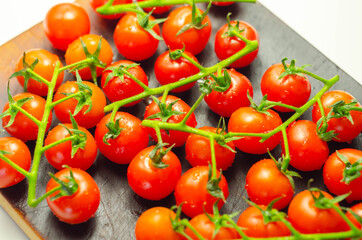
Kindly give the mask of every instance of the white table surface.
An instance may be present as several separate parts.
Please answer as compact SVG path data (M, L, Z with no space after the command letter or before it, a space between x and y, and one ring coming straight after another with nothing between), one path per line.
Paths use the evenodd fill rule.
M258 0L325 55L356 80L362 84L362 65L360 59L362 55L362 0L347 0L349 1L335 0ZM1 45L42 20L50 7L61 2L72 2L68 0L37 0L33 1L25 0L15 0L13 1L2 1L0 9L0 45ZM22 231L12 220L2 208L0 208L0 239L29 239ZM21 19L27 19L25 22Z

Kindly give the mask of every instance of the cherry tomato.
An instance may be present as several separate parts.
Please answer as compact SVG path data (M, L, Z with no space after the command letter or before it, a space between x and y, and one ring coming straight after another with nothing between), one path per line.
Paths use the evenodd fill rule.
M200 235L206 239L221 240L232 239L236 239L240 238L236 230L232 228L221 227L218 231L218 233L214 236L215 225L205 214L201 214L192 218L189 222ZM198 240L199 239L190 228L186 228L185 233L194 240Z
M172 8L172 5L170 6L154 7L155 8L149 7L151 8L145 8L143 9L147 12L149 12L153 9L155 10L151 13L154 14L162 14L168 11ZM137 2L146 1L144 0L137 0Z
M18 112L12 125L8 127L4 127L10 122L10 116L3 117L2 122L4 129L13 136L23 141L33 140L37 139L38 133L38 127L36 123L22 113ZM45 108L46 101L41 97L35 94L29 93L21 93L13 96L14 102L26 98L32 98L22 106L22 110L23 109L32 115L32 116L41 121L43 117ZM48 119L48 123L46 128L46 132L48 130L51 124L52 120L52 114L50 114ZM9 107L8 101L3 108L4 113Z
M232 4L235 2L213 2L211 3L217 6L227 6Z
M304 171L312 171L321 169L323 165L327 159L329 154L329 150L328 146L326 142L320 139L316 131L317 126L314 122L307 120L299 120L289 125L286 131L287 133L289 147L290 157L290 165L299 170ZM285 154L284 140L282 138L282 154Z
M49 163L55 168L59 170L63 169L62 165L67 165L74 168L79 168L83 170L87 170L94 162L96 158L97 154L97 147L94 138L89 131L82 127L79 127L79 130L85 133L87 138L84 149L79 148L73 157L71 157L72 147L72 141L67 141L55 146L44 152ZM45 140L45 146L70 136L68 132L64 126L58 125L49 132ZM73 129L72 124L64 124L69 129Z
M338 118L333 118L328 121L328 127L327 131L333 130L339 135L332 140L339 142L345 142L350 141L357 137L362 130L362 112L356 111L351 111L350 114L353 120L353 125L346 117ZM339 90L333 90L335 91L330 91L324 94L321 99L324 109L326 116L331 110L330 106L334 104L339 101L344 101L347 103L351 102L352 99L356 99L353 96L346 92ZM317 103L314 103L312 111L312 117L314 122L317 122L321 117L320 110ZM362 107L358 102L355 107Z
M135 61L141 61L150 58L156 51L158 47L159 40L153 37L150 33L145 30L139 25L136 13L128 12L121 18L116 27L113 36L115 44L120 54L121 54L126 58ZM152 29L158 36L160 33L160 29L158 23ZM148 21L153 21L156 19L152 16L150 16Z
M164 164L169 165L165 168L158 168L152 165L152 160L149 155L154 148L154 146L151 146L139 152L133 159L130 164L128 168L127 175L128 183L135 193L144 198L150 200L159 200L166 197L171 194L174 190L179 179L181 175L181 166L180 162L178 158L174 153L170 151L165 155L163 156L162 160Z
M209 194L206 187L208 180L208 176L209 168L205 166L199 166L190 169L183 174L179 180L176 186L175 192L176 204L179 205L183 202L182 210L187 216L192 217L204 213L204 209L208 213L213 213L213 205L218 199ZM224 176L222 174L219 186L222 191L226 200L229 194L228 185ZM218 203L218 207L219 209L223 206L224 202L222 199ZM220 177L220 172L217 172L217 177Z
M305 104L308 100L310 96L311 90L311 85L309 81L306 76L301 76L296 74L290 75L285 76L279 79L279 77L285 70L283 64L279 63L271 66L266 71L263 76L261 80L261 90L262 94L268 96L268 100L282 103L296 107L300 107ZM275 105L274 109L281 112L292 112L293 110L284 107L276 106Z
M166 51L158 57L155 63L154 69L156 78L161 85L169 84L191 76L196 74L201 71L194 65L189 61L183 57L176 60L172 60L169 55L169 51ZM171 90L171 92L182 92L187 90L193 87L196 82L192 82L181 87ZM197 58L192 54L186 51L184 53L192 59L198 63Z
M294 194L294 190L292 185L289 179L278 168L275 162L271 159L263 159L252 166L249 170L246 176L246 183L245 188L251 201L255 202L256 204L263 205L267 205L275 199L280 197L281 199L276 202L273 207L277 209L282 209L286 207L292 199Z
M362 177L360 176L352 181L348 184L342 181L344 176L343 172L344 172L346 166L344 162L339 158L336 152L335 152L329 156L324 166L323 171L323 176L324 182L330 192L337 195L341 195L350 192L352 193L347 197L347 201L362 200ZM338 154L339 153L346 157L351 164L355 163L358 159L362 158L362 151L355 149L346 148L344 149L338 150ZM362 170L360 170L361 175L362 174Z
M312 194L309 190L304 190L296 195L292 200L289 206L288 211L288 219L296 230L302 233L325 233L345 231L349 228L340 215L333 209L321 209L316 207ZM328 199L332 199L331 195L323 191L322 190L323 195ZM313 192L314 197L319 197L319 192Z
M73 195L69 196L63 196L57 199L52 201L51 197L57 195L59 191L57 191L46 198L49 207L53 213L57 216L59 220L71 224L78 224L86 221L93 217L95 213L98 208L100 201L100 192L98 187L96 183L90 175L86 172L80 169L74 168L69 169L65 168L54 175L54 176L65 182L70 180L66 177L70 177L70 169L73 173L74 179L78 185L78 189ZM54 179L50 179L46 187L46 193L53 189L59 186L59 185Z
M267 110L270 115L263 113L259 112L251 107L242 107L235 111L231 116L229 120L228 127L229 132L256 133L266 133L274 129L282 124L282 120L277 113L270 109ZM268 139L262 143L259 142L261 138L259 137L254 137L244 136L243 138L234 141L235 146L242 151L247 153L256 154L262 154L272 150L280 143L281 139L281 133L279 132Z
M124 74L122 79L116 76L111 78L106 84L109 75L115 72L111 70L107 70L102 73L101 84L102 88L108 99L112 102L118 101L138 94L144 91L144 89L128 76ZM127 71L143 83L148 86L148 78L146 74L141 67L140 65L129 68ZM111 67L127 66L133 64L134 62L126 60L120 60L108 66ZM128 104L124 105L125 107L132 106L136 104L141 101L141 100Z
M112 48L111 47L107 40L97 35L92 34L88 34L82 36L71 43L68 47L66 51L65 58L66 64L69 65L80 61L86 59L86 56L82 46L81 39L89 52L89 53L93 54L97 49L100 40L101 38L101 49L98 57L101 62L107 65L111 64L113 56ZM87 67L82 69L78 70L80 77L84 80L88 80L92 79L91 70ZM104 68L96 67L96 73L97 77L101 75ZM72 72L74 76L77 72Z
M91 100L92 102L92 108L88 113L84 113L88 110L89 106L85 106L81 109L79 113L74 116L74 118L78 124L78 125L88 129L94 127L100 120L104 115L104 110L103 110L106 105L106 99L102 90L93 83L84 81L83 83L91 88L92 92ZM70 112L73 114L75 110L78 103L77 99L72 98L65 101L55 106L54 110L57 117L62 123L71 123L69 113ZM54 102L66 97L63 93L77 93L79 90L77 83L74 81L70 81L61 85L54 97Z
M246 44L241 40L236 37L223 37L224 33L228 31L228 24L225 24L220 28L216 34L215 39L215 52L217 56L221 61L233 55L238 52L244 48ZM255 40L259 41L259 37L257 31L248 23L239 20L239 29L242 30L241 35L249 40ZM256 58L259 48L259 46L256 50L244 56L230 65L229 67L238 68L244 67L250 65L252 61ZM237 23L237 21L231 21L230 25L235 26Z
M226 91L222 92L218 92L214 90L203 98L212 111L224 117L230 117L232 113L241 107L247 107L251 104L247 96L247 92L249 91L250 96L253 97L253 89L249 79L242 74L238 72L234 69L228 69L227 71L231 77L231 81L230 86Z
M95 138L98 148L103 155L113 162L120 164L129 164L134 157L142 150L148 146L149 137L147 131L141 124L141 120L132 115L128 113L122 112L117 112L114 120L119 120L119 126L121 130L122 128L120 135L114 139L109 139L106 141L110 144L108 145L103 142L104 137L109 131L106 124L110 122L111 114L106 115L97 125L95 132Z
M37 58L38 62L34 68L33 71L47 80L51 81L56 63L60 61L60 67L63 66L59 59L57 55L53 54L46 50L42 49L33 49L27 51L25 57L25 62L30 65L31 65ZM29 78L27 86L27 91L41 96L46 96L48 92L48 88L46 84L38 82L32 78ZM24 68L23 63L23 56L21 56L16 64L15 71L19 71ZM63 80L64 76L64 72L61 72L58 77L56 82L55 91L60 86ZM24 86L24 77L18 75L17 79L22 86Z
M208 166L211 162L211 154L210 143L209 139L200 135L194 134L190 134L186 142L185 147L186 155L185 157L193 167L198 166ZM228 149L219 145L215 140L214 142L215 150L215 154L217 169L227 170L231 166L234 161L235 157L235 153ZM200 128L200 129L208 132L212 132L216 133L217 129L212 127L205 126ZM226 143L231 149L235 150L233 142Z
M262 213L259 209L254 206L250 206L240 215L236 225L240 226L243 230L242 231L249 237L259 238L278 237L290 236L291 234L290 230L286 226L283 222L279 221L266 223L265 225ZM267 208L262 205L259 207L265 210Z
M10 154L5 154L3 155L9 159L20 167L27 171L31 170L30 169L31 163L31 154L26 144L20 140L16 138L10 137L2 137L0 140L0 150L4 151L11 152ZM0 160L0 188L4 188L12 186L18 183L26 177L20 173L8 164L1 159Z
M104 5L109 1L107 0L89 0L91 6L95 11L97 15L105 19L117 19L123 16L125 14L121 13L119 14L103 15L97 12L96 9ZM114 0L113 4L112 2L112 6L114 5L118 5L123 4L132 3L132 0Z
M359 216L362 217L362 202L359 203L351 207L351 210ZM362 226L361 225L353 215L349 212L347 212L346 215L351 222L360 229L362 229Z
M61 3L52 7L47 13L45 19L43 23L44 30L47 37L52 44L54 48L64 51L66 50L69 44L79 37L86 34L90 33L90 21L87 12L79 5L75 3Z
M210 20L208 16L202 21L202 25L208 24L201 29L191 28L184 32L178 35L176 34L186 25L191 23L192 17L192 6L183 6L173 10L169 15L167 20L164 22L163 27L162 35L167 46L168 46L172 49L182 49L185 45L185 50L195 55L199 54L206 46L210 37L211 33L211 24ZM199 11L202 15L203 11L199 9Z
M177 216L174 212L167 208L163 207L153 207L142 213L142 214L137 221L135 229L136 240L149 240L153 239L162 240L180 240L184 238L181 235L174 231L172 227L171 218L173 219Z
M182 120L190 109L190 107L183 101L181 99L171 95L168 95L165 102L167 106L171 103L177 100L177 103L172 106L172 111L179 111L185 113L185 114L171 116L167 121L169 123L177 123L182 121ZM169 130L169 135L165 130L161 130L161 134L162 136L163 142L168 143L171 145L175 144L175 147L179 147L185 144L186 140L190 133L173 130ZM159 106L153 101L150 105L147 106L145 112L144 117L145 119L159 112L160 112ZM185 124L191 127L196 127L197 123L193 112L187 120ZM154 141L157 141L156 131L152 128L146 128ZM151 120L155 120L160 121L162 120L158 118L157 118ZM161 101L162 97L157 98Z

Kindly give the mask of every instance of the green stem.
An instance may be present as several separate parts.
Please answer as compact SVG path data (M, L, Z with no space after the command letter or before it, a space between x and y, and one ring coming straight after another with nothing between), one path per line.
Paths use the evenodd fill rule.
M298 72L300 72L308 75L324 83L324 84L328 84L328 83L330 80L323 78L315 74L305 70L306 69L301 68L297 68Z
M193 105L185 116L180 123L182 125L186 125L186 121L188 120L191 115L200 104L202 100L203 100L206 95L206 93L202 93L197 100Z
M322 125L322 129L327 130L328 126L327 119L324 109L323 105L321 101L321 98L318 98L317 100L318 106L320 110L321 115L323 120Z
M15 104L13 104L12 107L13 107L17 110L23 114L31 120L39 127L41 125L41 121L40 121L24 109Z
M243 240L247 240L250 239L241 229L230 217L228 217L228 221L234 228L242 238Z
M58 69L58 76L59 74L59 73L69 69L71 69L79 65L86 63L91 63L93 60L89 58L87 58L85 59L80 61L69 65L64 66Z
M77 138L76 134L71 136L67 137L54 142L41 148L41 152L43 153L51 148L56 146L62 143L69 141L71 141Z
M129 77L139 85L146 91L146 90L151 89L141 81L138 79L133 75L127 71L123 71L123 73Z
M37 199L36 199L32 201L33 205L37 206L37 205L52 194L57 191L61 189L62 187L63 186L60 186L56 187L50 190Z
M163 142L161 132L159 127L155 127L155 129L154 127L158 141L159 144L162 144Z
M182 223L185 227L189 228L196 236L199 240L207 240L199 233L198 233L196 229L185 219L184 219Z
M23 175L28 178L30 175L30 173L29 172L25 170L21 167L8 158L2 154L0 154L0 159L1 159L12 167L17 171Z
M47 85L48 87L50 86L50 82L32 70L32 69L28 68L25 70L32 75L35 76L31 78L36 79Z
M212 137L209 138L210 143L211 157L212 170L212 174L211 179L217 179L217 168L215 152L215 145L214 138Z
M276 102L267 100L266 102L265 100L265 106L264 104L265 108L267 106L278 106L290 109L296 112L300 111L301 110L297 107L296 107L286 104L280 102Z
M162 103L166 104L166 100L169 92L168 89L166 89L163 94L161 101L161 103Z
M359 234L362 235L361 229L360 231L347 217L342 211L339 207L333 204L332 207L343 219L349 226L353 232L357 233L361 233Z
M190 62L195 66L201 71L203 71L205 68L200 64L189 56L183 52L182 55L182 57L189 61Z
M290 155L288 139L286 131L286 130L285 126L281 131L282 131L282 135L284 144L284 149L285 155L283 157L283 163L281 169L282 172L285 172L287 169L289 165L290 159L291 161Z
M75 93L74 93L68 96L64 96L66 97L60 99L56 101L51 104L51 108L53 108L57 105L68 100L76 97L82 94L81 92L77 92Z
M110 121L110 122L114 122L115 124L115 118L118 111L118 108L114 108L111 114Z
M292 224L283 217L279 218L281 219L281 222L283 222L285 226L289 229L294 236L295 237L299 238L301 234L292 226Z

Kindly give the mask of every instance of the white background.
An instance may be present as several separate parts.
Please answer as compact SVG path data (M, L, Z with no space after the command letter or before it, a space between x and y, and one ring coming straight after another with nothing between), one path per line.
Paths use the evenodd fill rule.
M361 58L362 54L362 0L348 0L348 1L336 0L259 0L262 4L268 8L298 33L318 49L347 73L362 84ZM60 2L72 2L68 0L15 0L11 1L2 1L0 9L0 45L1 45L42 20L50 7ZM28 239L23 233L0 207L0 239Z

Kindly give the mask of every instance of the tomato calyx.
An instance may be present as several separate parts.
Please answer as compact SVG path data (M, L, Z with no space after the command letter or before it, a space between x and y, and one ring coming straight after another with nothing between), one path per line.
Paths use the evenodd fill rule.
M163 161L163 157L172 149L174 145L173 145L168 148L164 150L164 147L170 145L167 143L157 143L153 150L149 153L149 157L150 157L152 161L152 165L157 168L162 169L166 168L170 165L164 163Z
M354 99L350 101L352 102L346 103L346 102L342 100L337 102L330 106L328 107L332 109L331 110L328 114L327 117L328 120L334 118L341 118L346 117L353 125L354 123L353 119L350 113L350 111L355 110L362 111L362 108L360 107L356 107L356 106L358 103L359 102L355 99Z
M117 77L123 82L124 80L124 75L126 74L130 74L128 70L134 67L139 66L139 64L135 63L131 63L133 64L126 65L122 65L115 67L109 67L104 70L105 71L111 71L108 75L104 84L103 87L104 88L112 78Z
M185 48L185 44L183 44L183 48L181 49L177 49L172 51L169 46L169 58L172 60L177 60L182 57L183 52L184 54Z
M311 65L304 65L300 67L296 67L295 64L296 60L295 59L291 60L289 67L286 63L286 60L288 60L288 58L283 58L282 61L283 66L285 71L282 73L281 74L278 79L280 79L290 75L298 75L304 78L306 78L306 76L299 70L303 70L306 66L307 67Z
M332 199L329 199L325 197L322 191L318 188L314 187L315 188L309 188L309 191L313 198L314 202L314 206L320 209L329 209L337 207L334 205L342 201L350 195L350 193L345 193L347 194L340 195Z
M172 110L173 105L175 105L178 101L179 99L176 100L172 102L168 105L166 107L166 103L162 102L157 98L153 96L151 96L154 101L158 106L160 110L161 111L157 113L149 116L145 119L161 119L162 122L167 122L169 118L175 115L181 115L186 113L180 111L174 110Z
M337 151L336 152L338 157L345 165L345 167L343 173L343 177L341 181L347 184L348 184L355 179L356 179L361 176L362 164L362 158L359 158L355 163L351 164L348 160L348 158Z
M207 181L206 188L207 190L210 195L216 198L222 199L225 203L226 201L226 200L223 192L219 186L219 184L222 178L222 170L220 170L220 174L219 177L217 177L213 176L212 171L212 167L209 163L208 179L208 183Z
M50 173L49 172L50 177L54 179L59 185L56 189L59 190L59 193L52 197L50 198L52 202L53 201L61 197L66 196L70 196L77 192L78 188L78 184L75 179L73 175L73 173L70 167L66 165L62 166L70 170L70 174L69 178L68 176L64 177L70 181L67 182L63 181L56 177L55 176L54 174Z
M274 204L282 198L283 197L278 197L270 202L266 207L266 209L261 208L260 206L253 202L249 200L244 198L244 199L250 206L254 206L256 208L261 211L263 217L263 221L265 225L269 223L280 221L282 221L287 216L286 213L278 211L277 209L273 208Z
M108 139L116 139L121 133L124 128L120 128L119 123L119 121L122 119L120 118L114 121L107 122L106 126L109 131L105 134L103 138L103 142L107 145L110 145L110 142L109 144Z
M231 77L227 71L228 70L224 69L223 74L220 76L215 76L213 73L211 76L214 80L217 83L212 86L212 89L218 92L224 92L230 88L231 82Z
M245 31L245 29L241 29L239 28L240 22L237 20L235 25L231 25L231 22L230 17L232 13L229 12L227 15L227 19L228 27L227 31L224 34L223 32L222 38L231 37L238 37L242 34L241 33Z
M226 125L224 116L219 119L218 127L217 125L216 133L220 135L221 137L220 139L216 139L216 142L221 146L229 150L234 153L236 153L236 151L230 147L227 143L232 142L232 141L241 139L243 137L230 136L232 137L225 137L226 129ZM222 126L220 128L220 126L222 122Z
M168 19L166 18L157 19L150 21L149 18L155 9L154 7L148 14L145 14L142 9L138 7L140 11L140 12L137 13L137 17L138 23L143 29L152 35L152 37L153 37L158 40L163 40L163 38L156 33L152 28L158 24L165 22Z
M202 24L203 20L206 18L209 11L211 7L212 3L211 0L209 3L206 10L201 14L199 10L196 6L195 1L193 0L192 3L192 17L191 22L185 25L177 32L176 36L178 36L183 33L192 28L199 30L204 28L204 27L208 26L209 23Z
M347 212L348 212L356 219L358 223L362 225L362 217L355 212L350 208L347 208Z
M276 160L272 154L268 151L268 153L270 157L276 165L278 170L287 177L292 186L293 189L295 189L295 183L293 177L303 178L302 177L298 172L288 170L283 168L284 162L285 161L290 161L290 159L286 159L285 156L283 156L277 160Z
M276 105L270 104L269 105L269 101L267 99L267 94L263 96L262 100L261 101L259 106L256 104L250 95L248 89L247 94L247 96L250 102L250 106L257 111L261 113L263 113L269 116L271 116L271 114L267 111L271 108L275 106Z

